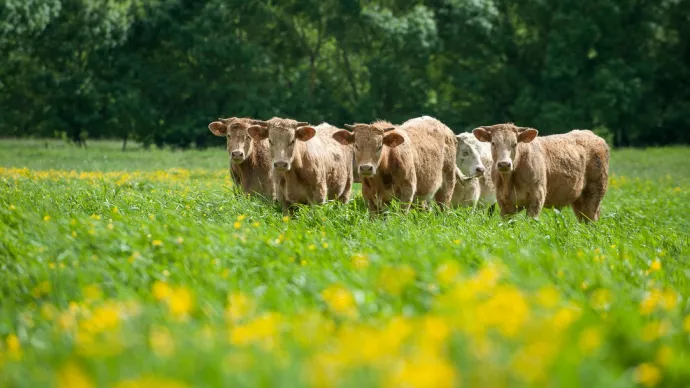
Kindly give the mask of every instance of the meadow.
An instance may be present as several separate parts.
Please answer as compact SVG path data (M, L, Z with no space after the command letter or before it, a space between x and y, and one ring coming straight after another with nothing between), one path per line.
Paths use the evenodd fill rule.
M518 386L599 387L685 387L690 385L690 147L615 150L612 154L609 191L604 200L600 222L580 225L570 210L544 212L537 223L521 215L509 220L469 210L392 212L386 218L370 219L360 193L350 203L301 208L293 218L283 217L278 206L242 195L229 179L227 153L221 149L179 152L133 149L123 153L116 142L91 142L85 150L59 142L1 140L0 151L0 387L191 387L195 386L274 387L497 387Z

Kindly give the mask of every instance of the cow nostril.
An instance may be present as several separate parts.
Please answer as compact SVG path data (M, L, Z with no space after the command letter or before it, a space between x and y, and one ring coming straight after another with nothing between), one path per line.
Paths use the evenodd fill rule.
M476 170L476 172L481 173L485 172L485 168L483 167L477 167Z

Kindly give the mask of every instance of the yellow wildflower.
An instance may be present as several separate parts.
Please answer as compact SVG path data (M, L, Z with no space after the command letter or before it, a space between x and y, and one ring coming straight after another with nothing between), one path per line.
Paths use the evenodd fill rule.
M658 258L654 260L650 265L649 271L652 273L661 270L662 266L661 262Z
M404 265L397 267L388 266L383 268L378 278L378 286L386 292L394 296L399 296L408 284L414 281L416 275L414 269L405 263Z
M172 293L172 289L167 283L159 281L156 281L153 286L152 290L154 297L158 300L163 300L168 298Z
M313 244L311 244L308 246L308 250L310 251L314 251L316 248L317 247Z
M118 214L119 212L118 206L117 208L116 206L112 208L112 214Z
M232 322L236 322L246 318L253 313L255 306L255 302L242 292L233 292L227 296L227 306L225 312L226 319Z
M673 356L673 353L671 348L667 345L662 345L657 352L656 359L657 364L662 365L660 366L665 366L669 364Z
M636 367L634 373L634 377L637 382L645 386L650 387L657 385L661 379L661 372L658 367L650 363L643 363Z
M52 219L51 218L49 215L46 215L43 217L43 221L48 222Z
M243 325L237 325L232 327L230 331L230 342L234 345L248 345L254 343L262 345L269 348L275 346L276 336L278 334L279 324L281 320L281 316L276 313L266 313Z
M21 342L15 334L11 334L7 336L5 341L7 349L7 353L9 357L16 360L20 359L22 355Z
M455 280L459 277L460 273L460 266L457 262L452 260L448 260L439 266L436 271L436 277L438 281L441 285L449 285L455 282Z
M246 217L246 215L240 215L237 217L237 221L243 221Z
M686 332L690 332L690 315L689 315L685 317L683 321L683 330Z
M664 321L654 321L646 324L643 328L641 337L643 341L647 342L651 342L667 334L670 328L668 322Z
M593 308L599 310L608 310L610 306L611 300L611 294L609 290L604 288L600 288L595 290L592 294L590 298L590 302Z
M601 337L601 333L599 329L594 327L589 327L582 331L580 334L578 342L578 346L581 352L585 354L589 354L593 352L598 349L601 345L602 340Z
M282 218L283 222L287 222L289 221L289 217L287 216L285 216Z
M320 293L322 297L330 309L336 313L345 316L353 317L357 315L357 306L353 294L345 287L338 285L332 285Z
M84 288L83 293L87 300L97 300L101 299L103 295L102 291L98 285L93 284L88 286Z
M157 239L152 241L152 245L156 247L164 245L162 244L164 243L160 240Z
M235 222L233 225L235 229L240 229L241 227L241 223L239 222Z
M368 268L370 264L368 259L366 255L360 253L356 253L358 254L353 255L351 259L353 267L356 269L361 270Z
M58 372L57 377L57 388L91 388L96 386L91 379L77 363L70 361L62 366Z
M554 308L558 303L560 299L560 296L558 291L555 287L551 286L547 286L540 289L536 295L537 299L537 303L546 308Z
M431 357L418 356L414 358L403 360L398 367L393 369L393 371L384 384L387 387L434 388L448 388L456 386L457 374L452 365L447 360L439 358Z
M154 353L159 357L164 358L170 357L174 354L175 350L175 343L173 338L169 331L167 327L154 327L151 331L149 337L149 345Z
M149 376L145 376L140 378L122 381L115 386L115 388L186 388L189 386L182 382L177 381L169 379L155 377Z
M194 300L193 296L189 290L185 287L181 287L174 290L168 299L168 306L171 314L178 318L186 318L188 314L194 306Z

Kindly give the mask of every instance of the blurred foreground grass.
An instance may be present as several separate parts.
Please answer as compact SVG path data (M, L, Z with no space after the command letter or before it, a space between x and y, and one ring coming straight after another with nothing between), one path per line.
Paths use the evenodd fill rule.
M237 194L227 178L227 154L221 149L181 152L136 150L121 152L117 143L91 142L86 150L60 143L0 140L0 385L11 387L170 386L336 386L441 387L462 386L687 386L690 382L690 272L689 255L690 173L688 148L614 151L610 189L604 203L601 221L593 225L579 225L570 211L546 211L538 223L521 216L510 222L469 211L393 214L385 219L369 220L360 195L348 205L334 204L302 209L294 219L284 219L275 206Z

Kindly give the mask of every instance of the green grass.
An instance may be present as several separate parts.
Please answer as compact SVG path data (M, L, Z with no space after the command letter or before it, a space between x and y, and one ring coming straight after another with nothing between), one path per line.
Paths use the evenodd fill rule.
M553 386L628 387L636 384L681 387L690 385L690 250L688 246L690 203L690 148L613 151L610 188L603 205L602 220L589 226L577 223L571 211L545 211L538 223L521 215L510 221L468 211L395 213L384 219L370 220L360 194L351 203L302 208L294 218L285 221L275 205L244 197L228 184L227 155L222 149L182 152L133 150L120 153L118 143L91 142L86 150L55 142L0 140L0 387L62 386L144 386L343 386Z

